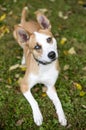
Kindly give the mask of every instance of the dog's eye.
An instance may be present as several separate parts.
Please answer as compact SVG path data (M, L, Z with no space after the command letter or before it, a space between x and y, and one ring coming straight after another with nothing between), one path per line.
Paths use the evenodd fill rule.
M47 42L50 43L52 42L52 37L48 37L50 38L47 38Z
M37 44L34 48L36 50L42 49L41 48L41 46Z

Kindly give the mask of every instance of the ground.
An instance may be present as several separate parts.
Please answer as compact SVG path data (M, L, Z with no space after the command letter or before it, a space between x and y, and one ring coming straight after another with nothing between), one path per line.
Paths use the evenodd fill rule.
M84 0L60 0L62 1L56 0L23 0L0 0L0 130L58 130L86 130L86 4ZM30 106L20 91L18 81L21 76L22 78L24 74L24 70L17 66L15 69L11 70L9 68L17 64L21 64L22 50L14 39L13 36L13 31L14 25L18 24L20 20L22 8L25 6L28 6L29 12L27 19L35 19L34 12L38 10L38 9L42 9L42 11L46 11L46 14L50 20L52 25L52 31L54 36L55 36L58 43L59 59L61 70L59 77L56 83L56 89L60 99L68 121L68 125L65 127L61 126L58 121L58 117L56 115L53 105L45 93L42 92L42 86L38 85L33 88L32 92L34 96L38 102L44 118L43 125L39 127L36 126L33 121L31 108Z

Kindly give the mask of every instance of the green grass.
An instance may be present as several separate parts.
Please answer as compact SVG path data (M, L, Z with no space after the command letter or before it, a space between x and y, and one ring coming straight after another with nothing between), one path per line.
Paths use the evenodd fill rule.
M74 87L75 82L79 83L82 87L83 91L86 92L86 70L83 70L84 67L86 67L86 11L83 7L83 6L78 4L78 0L64 0L58 1L60 0L56 0L52 3L51 0L42 0L44 1L38 0L16 0L16 3L11 0L4 0L6 1L1 0L0 5L5 8L6 8L6 11L0 10L0 16L6 13L6 18L4 21L0 21L0 27L4 25L8 26L10 30L10 34L5 34L0 40L0 130L58 130L86 130L86 93L84 96L80 96L80 90ZM61 126L58 121L53 104L51 102L48 98L47 96L43 97L42 92L42 88L40 85L35 87L32 91L34 95L34 96L38 102L43 115L44 120L42 126L38 127L34 124L32 116L32 111L30 106L20 91L20 89L18 83L18 78L24 75L24 71L23 73L19 68L15 70L11 71L9 71L9 69L12 65L16 64L21 63L22 51L14 39L12 34L13 32L13 27L14 25L19 23L21 14L21 11L24 6L28 6L30 10L28 20L29 18L34 19L34 12L38 9L43 8L47 8L48 10L47 16L48 16L51 22L52 26L52 31L55 36L58 32L60 36L56 38L58 42L59 59L61 68L61 72L60 73L58 81L57 79L56 87L57 91L62 103L68 122L68 126L64 127ZM63 11L65 13L69 11L70 9L71 13L69 16L67 20L66 20L59 18L58 13L59 11ZM71 54L65 55L64 52L65 50L69 50L73 46L77 54L73 55L69 55ZM60 44L61 39L62 37L66 37L68 42L63 45ZM69 65L69 68L67 70L63 70L65 65ZM20 75L17 79L16 74ZM11 15L9 14L12 13ZM37 95L36 93L37 90Z

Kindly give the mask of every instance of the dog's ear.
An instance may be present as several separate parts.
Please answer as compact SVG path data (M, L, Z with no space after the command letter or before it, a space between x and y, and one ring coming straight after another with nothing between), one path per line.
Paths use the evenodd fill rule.
M46 29L51 29L51 25L50 22L46 16L41 13L36 13L37 19L38 22L41 27L41 28Z
M27 31L20 26L15 26L15 28L13 34L15 39L16 39L20 46L24 48L25 45L29 39L30 36L29 35Z

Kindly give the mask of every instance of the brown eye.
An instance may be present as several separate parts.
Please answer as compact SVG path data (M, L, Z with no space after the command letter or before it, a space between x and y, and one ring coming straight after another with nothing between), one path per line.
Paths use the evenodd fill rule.
M50 38L47 38L47 42L50 43L52 42L52 37L48 37Z
M36 50L42 49L41 48L41 46L37 44L34 48Z

